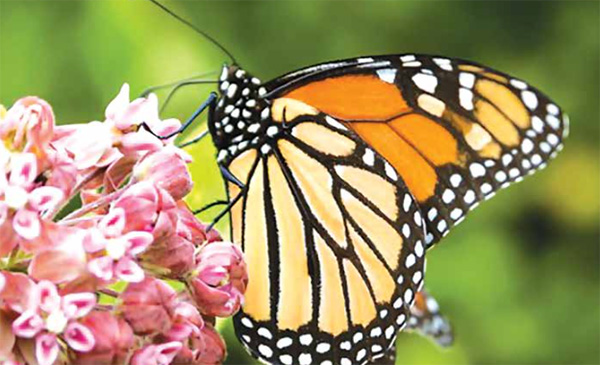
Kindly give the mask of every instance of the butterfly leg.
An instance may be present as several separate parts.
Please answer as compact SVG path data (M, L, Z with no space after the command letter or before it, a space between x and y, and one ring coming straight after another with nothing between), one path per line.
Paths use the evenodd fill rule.
M226 215L245 194L245 190L241 190L232 200L230 200L225 208L217 215L206 229L208 233L216 224L221 219Z
M219 200L208 204L201 208L193 211L193 213L194 215L199 214L207 210L216 206L222 205L226 205L230 202L223 200Z
M439 306L437 302L425 289L417 293L415 304L411 309L411 315L407 325L407 330L411 331L415 331L420 334L435 341L440 346L445 347L450 346L453 342L453 332L449 322L440 312Z
M198 214L208 209L218 205L227 205L213 220L209 226L207 227L207 231L210 231L218 221L228 213L233 207L243 196L246 192L246 186L230 171L225 166L219 165L222 174L224 179L236 185L241 189L239 193L232 199L229 202L225 201L216 201L211 203L204 207L194 211L194 214Z
M160 139L168 139L172 137L181 133L190 126L199 115L207 108L214 108L214 105L217 99L217 94L213 92L209 95L207 100L203 102L199 108L186 120L179 129L169 134L164 136L160 136L153 132L146 122L143 122L139 127L144 129L156 137Z

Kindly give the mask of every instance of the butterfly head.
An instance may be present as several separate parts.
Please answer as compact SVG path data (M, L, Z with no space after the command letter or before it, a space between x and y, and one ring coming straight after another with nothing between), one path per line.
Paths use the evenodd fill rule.
M250 147L262 142L261 136L270 112L269 103L263 98L267 91L261 84L260 80L250 75L244 70L235 65L224 65L219 81L219 91L220 95L215 109L209 121L209 128L218 151L218 161L222 163L239 154Z

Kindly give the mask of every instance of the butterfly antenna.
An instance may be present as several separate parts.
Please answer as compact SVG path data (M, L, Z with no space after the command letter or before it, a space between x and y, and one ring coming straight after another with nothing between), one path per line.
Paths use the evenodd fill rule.
M156 0L148 0L150 1L173 17L187 26L205 38L210 42L216 46L228 56L233 64L237 64L237 62L233 55L221 44L214 38L205 32L201 30L187 20L183 18Z

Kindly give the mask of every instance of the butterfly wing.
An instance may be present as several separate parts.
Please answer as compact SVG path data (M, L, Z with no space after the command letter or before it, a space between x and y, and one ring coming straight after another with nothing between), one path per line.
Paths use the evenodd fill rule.
M277 110L279 103L273 103L273 124L280 127L269 148L249 149L233 159L228 166L229 170L245 184L243 188L229 184L230 197L243 193L242 202L232 209L233 241L241 242L246 258L250 279L243 308L234 318L236 332L243 345L256 357L270 363L296 364L323 363L347 364L360 363L383 356L408 318L411 304L423 281L424 249L424 223L411 194L401 180L389 178L384 159L375 155L365 164L366 144L342 124L304 104L296 103Z
M449 322L440 312L438 303L427 291L421 290L416 294L416 298L414 304L411 308L411 315L409 319L405 330L410 331L414 331L434 341L439 345L443 347L451 346L454 340L453 336L453 332ZM383 357L366 365L392 365L396 363L396 346L394 345L388 349Z
M237 335L254 356L271 363L364 363L383 356L410 313L410 306L423 281L424 241L431 246L463 219L465 213L500 189L541 167L562 148L561 142L567 133L567 120L558 107L537 90L512 77L469 62L426 56L406 55L362 58L313 66L276 79L259 88L260 102L269 104L262 121L266 136L252 137L266 142L246 147L223 162L245 187L229 184L230 198L241 194L241 203L232 207L232 238L243 245L250 273L245 305L234 321Z
M329 63L310 67L276 79L266 86L270 91L267 97L306 103L338 120L355 133L378 155L388 161L390 174L398 173L416 199L427 222L427 247L433 245L483 200L492 197L496 191L543 167L562 147L562 139L568 134L568 120L557 105L536 89L522 81L480 65L464 61L430 56L403 55L397 56L369 57Z
M415 331L426 337L431 339L441 346L445 347L450 346L453 342L453 332L449 322L440 311L439 305L433 296L425 290L422 290L416 294L415 304L411 309L411 316L408 322L407 330Z

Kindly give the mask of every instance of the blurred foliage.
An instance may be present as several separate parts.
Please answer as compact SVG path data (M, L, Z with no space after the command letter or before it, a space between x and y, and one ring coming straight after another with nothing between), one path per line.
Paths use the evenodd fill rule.
M447 237L439 247L429 253L427 285L453 323L458 337L451 350L442 350L418 335L400 334L398 341L398 364L450 364L599 363L599 236L600 188L599 133L599 2L588 1L463 2L419 1L321 1L167 1L168 5L226 45L246 69L265 80L287 71L323 61L366 55L396 53L431 53L473 60L518 76L543 90L568 112L571 118L571 133L564 151L547 169L502 192L481 207ZM147 87L209 71L216 77L226 57L205 40L145 1L22 1L0 0L0 101L9 106L20 96L32 94L46 98L54 107L59 123L74 123L103 118L104 109L124 81L130 83L135 94ZM195 158L192 169L197 188L190 202L195 208L225 195L208 138L190 149ZM164 113L184 120L207 96L213 86L186 87ZM229 363L245 363L250 361L236 341L228 323L223 328L229 343ZM196 130L206 128L201 122Z

